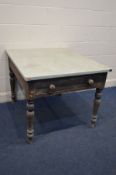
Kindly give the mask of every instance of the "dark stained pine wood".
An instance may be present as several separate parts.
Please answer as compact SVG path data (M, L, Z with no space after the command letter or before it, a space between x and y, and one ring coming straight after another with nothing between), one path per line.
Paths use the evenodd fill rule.
M91 120L91 126L92 128L96 127L97 115L98 110L101 102L101 93L103 89L101 89L97 88L96 90L94 102L93 108L93 112Z
M11 97L13 102L17 101L16 100L16 91L15 93L16 87L16 79L15 75L10 67L10 74L9 72L10 78L11 92Z
M34 112L35 114L34 107L34 101L33 96L30 92L30 96L28 100L27 98L27 137L28 141L27 139L28 143L32 143L32 139L34 135Z

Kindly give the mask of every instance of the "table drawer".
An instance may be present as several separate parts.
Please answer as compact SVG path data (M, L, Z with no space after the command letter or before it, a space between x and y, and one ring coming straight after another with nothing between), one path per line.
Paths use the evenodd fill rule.
M32 82L32 84L33 88L37 91L38 95L41 94L53 94L62 93L70 91L81 90L87 89L96 88L104 87L105 82L107 73L98 73L100 74L85 75L69 77L59 78L49 79L36 81Z

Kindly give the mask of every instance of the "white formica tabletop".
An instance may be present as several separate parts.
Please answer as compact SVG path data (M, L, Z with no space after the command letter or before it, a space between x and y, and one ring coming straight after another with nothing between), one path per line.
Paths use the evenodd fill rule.
M19 71L26 81L43 79L52 78L63 77L89 74L98 73L109 72L110 68L97 62L93 60L83 56L68 49L62 48L42 48L38 49L8 49L7 52L8 55Z

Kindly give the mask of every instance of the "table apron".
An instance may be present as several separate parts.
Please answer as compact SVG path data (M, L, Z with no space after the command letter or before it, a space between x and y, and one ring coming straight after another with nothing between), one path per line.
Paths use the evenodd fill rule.
M93 74L77 76L70 77L56 78L52 79L40 80L32 81L28 82L30 88L33 89L35 96L53 95L61 93L63 93L82 90L88 89L99 88L103 89L104 87L107 75L107 73L96 73L98 74ZM90 84L89 81L91 82L92 80L93 84Z

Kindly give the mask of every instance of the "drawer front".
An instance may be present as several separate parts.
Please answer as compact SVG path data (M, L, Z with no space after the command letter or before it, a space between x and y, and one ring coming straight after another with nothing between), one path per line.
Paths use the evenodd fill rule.
M104 86L107 74L108 73L101 73L99 74L94 74L79 76L67 77L61 78L49 79L36 81L30 82L31 85L35 90L37 94L37 95L44 94L53 95L51 94L63 93L73 91L88 89L97 88L103 88Z

